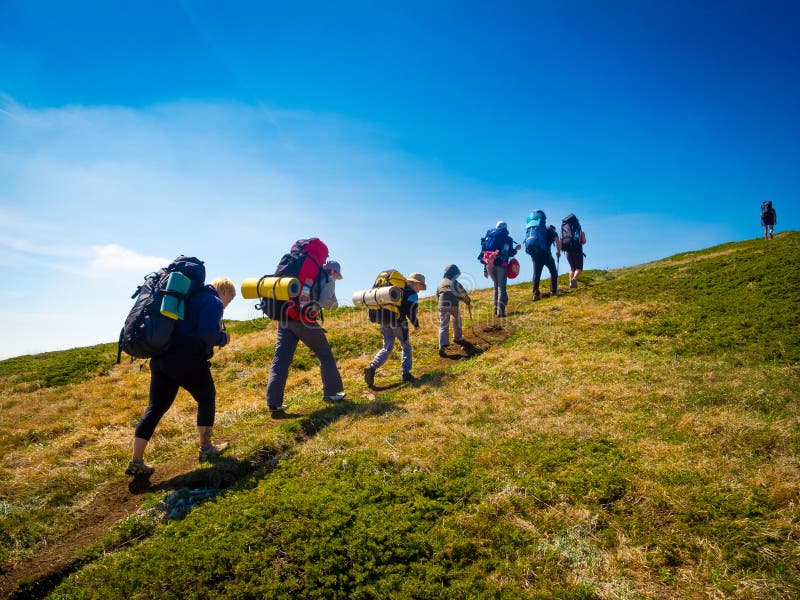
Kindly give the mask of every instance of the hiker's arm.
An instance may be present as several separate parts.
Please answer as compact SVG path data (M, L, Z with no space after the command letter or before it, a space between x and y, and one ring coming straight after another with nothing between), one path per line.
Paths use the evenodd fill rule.
M418 317L418 295L415 293L410 295L407 299L408 304L407 309L409 322L416 328L420 327L419 326Z
M210 346L217 346L222 347L226 345L230 339L228 334L221 326L223 311L222 303L216 298L209 297L209 301L205 303L200 312L198 326L198 337Z
M416 329L419 327L418 314L418 303L414 302L410 308L410 312L409 319Z
M468 294L465 288L458 281L454 281L454 287L457 297L469 305L470 303L470 299Z

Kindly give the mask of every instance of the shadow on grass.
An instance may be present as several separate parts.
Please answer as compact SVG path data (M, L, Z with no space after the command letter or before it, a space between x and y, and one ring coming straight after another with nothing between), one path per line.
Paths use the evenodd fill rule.
M379 392L401 387L405 383L402 381L398 381L391 384L380 386L376 385L371 388L372 391Z
M486 351L489 347L501 344L506 341L509 337L515 333L517 327L505 321L495 320L479 323L475 323L469 329L471 336L479 342L481 346L472 343L473 347Z
M422 386L439 387L444 385L447 381L456 377L455 375L439 371L434 371L425 374L417 378L414 382L410 384L414 387Z
M465 353L466 357L461 356L463 355L457 355L459 359L467 358L471 358L479 355L483 353L486 349L481 348L470 341L466 339L462 339L461 341L457 342L461 347Z
M128 488L131 494L139 494L170 490L191 489L205 489L222 490L237 484L250 477L265 475L272 471L282 457L327 427L345 416L367 417L378 416L396 408L393 404L379 400L363 404L345 401L325 407L299 419L292 429L293 435L291 440L278 446L267 446L257 450L247 457L239 458L224 455L213 458L204 465L191 471L154 484L150 480L150 476L136 476L130 482ZM293 416L285 412L281 418L289 420Z

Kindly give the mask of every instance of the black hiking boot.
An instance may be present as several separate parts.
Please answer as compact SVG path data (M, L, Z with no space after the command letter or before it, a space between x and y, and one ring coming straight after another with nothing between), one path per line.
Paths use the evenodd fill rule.
M365 382L371 390L374 386L375 372L375 368L371 367L366 367L364 370L364 378Z

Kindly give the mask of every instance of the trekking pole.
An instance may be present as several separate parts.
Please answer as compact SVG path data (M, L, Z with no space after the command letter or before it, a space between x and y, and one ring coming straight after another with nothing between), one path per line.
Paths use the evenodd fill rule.
M558 284L558 278L560 267L560 252L557 252L557 259L556 278L556 283L555 281L556 287Z
M470 320L470 325L473 335L477 336L478 338L478 335L475 330L475 324L472 312L471 305L471 301L467 306L469 316Z

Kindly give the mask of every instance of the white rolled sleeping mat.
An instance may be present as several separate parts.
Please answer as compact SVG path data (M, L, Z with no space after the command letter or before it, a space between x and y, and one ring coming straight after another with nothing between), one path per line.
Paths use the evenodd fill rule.
M243 281L241 285L241 294L244 299L269 298L277 300L288 300L299 295L301 289L301 285L299 279L292 277L265 276L258 278L248 278Z
M353 304L357 307L379 307L382 305L397 304L402 297L403 292L401 288L394 286L388 286L384 287L374 288L355 292L352 297Z

